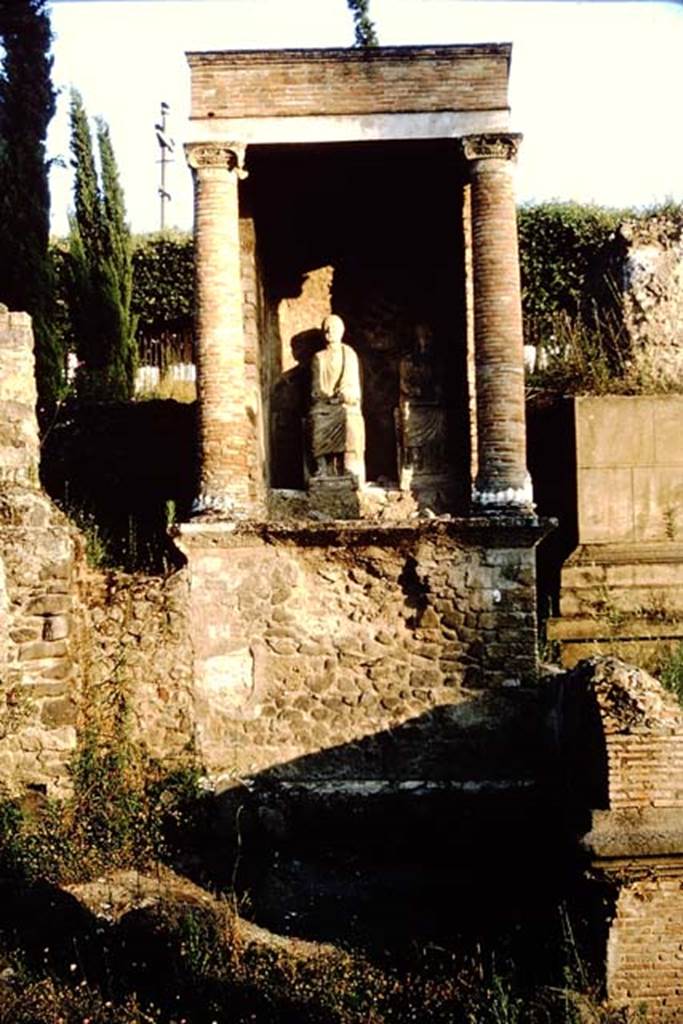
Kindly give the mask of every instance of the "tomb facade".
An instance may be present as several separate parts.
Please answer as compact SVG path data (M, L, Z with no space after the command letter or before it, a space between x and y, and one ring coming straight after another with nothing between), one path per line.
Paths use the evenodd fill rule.
M509 45L478 46L190 53L192 108L186 152L195 182L199 474L194 517L179 527L177 541L188 560L199 747L204 761L217 776L288 770L313 780L328 750L360 744L448 707L442 728L450 734L462 708L483 691L530 684L536 672L535 545L549 528L535 516L526 459L522 325L513 171L521 137L510 130L508 100ZM363 770L397 786L407 764L417 779L432 771L419 741L400 768L370 754ZM330 759L347 781L360 771L352 754Z
M459 515L486 508L531 513L532 495L525 454L523 354L513 172L520 136L510 131L507 92L510 46L382 47L369 53L345 50L191 53L192 105L187 157L194 174L198 304L196 326L200 439L197 511L254 520L271 516L273 491L306 491L311 372L323 343L319 325L331 313L344 319L346 341L359 362L366 438L363 479L377 488L412 492L416 505ZM440 400L406 402L418 333L430 338L421 373L439 373ZM416 471L448 483L435 491L407 483L419 454L433 463L438 449L442 465ZM360 500L345 515L367 519L370 507Z

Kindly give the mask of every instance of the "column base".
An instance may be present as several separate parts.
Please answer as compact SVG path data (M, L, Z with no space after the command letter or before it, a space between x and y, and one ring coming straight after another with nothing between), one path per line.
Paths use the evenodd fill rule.
M202 493L193 500L191 511L191 517L214 517L235 520L261 519L265 517L265 509L262 503L243 496L234 496L222 494L214 494Z
M508 486L508 488L492 486L474 484L472 490L472 501L474 505L478 506L485 512L498 510L504 508L521 508L531 511L535 509L531 477L527 474L525 481L521 487Z

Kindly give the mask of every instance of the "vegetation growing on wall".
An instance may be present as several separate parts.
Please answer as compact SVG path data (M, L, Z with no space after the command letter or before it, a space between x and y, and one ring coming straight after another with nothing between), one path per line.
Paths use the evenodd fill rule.
M5 0L0 6L0 42L4 51L0 72L0 299L10 310L25 311L32 315L36 348L37 380L41 420L45 420L59 396L62 384L62 353L58 337L53 330L53 283L48 251L49 221L48 162L46 154L47 129L55 111L55 92L51 82L52 59L50 51L52 37L46 0Z
M623 242L618 236L618 228L626 221L666 222L674 224L683 222L683 208L670 204L643 211L613 209L592 205L553 202L520 207L518 214L520 261L525 342L537 348L537 367L530 384L541 391L563 394L649 393L663 389L663 382L653 377L649 378L631 365L629 347L623 320L621 285ZM666 389L671 390L675 383L668 382Z

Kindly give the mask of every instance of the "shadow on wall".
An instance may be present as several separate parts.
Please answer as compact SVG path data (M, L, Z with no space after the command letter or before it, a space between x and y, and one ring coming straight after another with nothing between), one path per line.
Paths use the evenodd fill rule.
M321 941L339 941L378 955L453 942L472 952L495 949L540 979L554 970L561 950L547 940L559 930L558 906L571 905L579 921L576 942L598 944L585 955L600 964L604 931L595 927L594 893L585 891L575 850L566 839L564 814L543 694L532 691L477 696L465 705L441 707L392 729L287 762L216 794L210 834L195 837L214 885L231 888L256 922L282 934Z
M324 346L322 330L316 328L300 332L292 338L291 349L296 365L281 375L274 386L271 398L271 458L272 468L270 485L274 488L304 489L305 420L310 404L310 364L314 354Z

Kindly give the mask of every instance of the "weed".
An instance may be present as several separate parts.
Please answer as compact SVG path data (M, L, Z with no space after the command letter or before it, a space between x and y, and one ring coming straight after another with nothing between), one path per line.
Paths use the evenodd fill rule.
M671 652L661 666L659 675L660 681L664 687L676 696L679 702L683 707L683 643L679 643Z
M677 514L678 511L676 507L672 506L667 506L663 511L664 527L666 538L670 541L675 541L678 535Z

